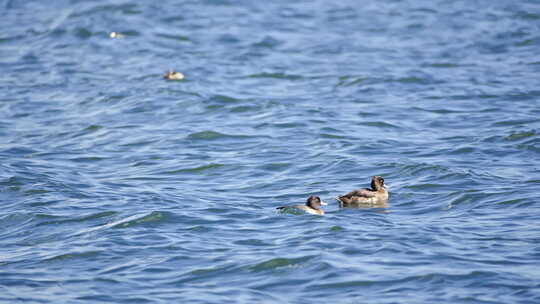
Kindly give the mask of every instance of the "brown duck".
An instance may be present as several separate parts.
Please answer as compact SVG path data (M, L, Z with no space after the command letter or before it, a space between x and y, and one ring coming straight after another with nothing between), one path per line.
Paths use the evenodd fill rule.
M324 211L321 209L321 205L326 205L328 204L324 202L317 196L310 196L307 200L305 205L300 205L286 206L275 208L281 211L284 211L294 209L304 211L307 213L312 214L323 215Z
M360 189L352 191L337 198L340 203L340 207L352 207L375 206L379 206L384 207L388 204L389 194L384 183L384 179L380 176L373 176L371 183L371 189Z

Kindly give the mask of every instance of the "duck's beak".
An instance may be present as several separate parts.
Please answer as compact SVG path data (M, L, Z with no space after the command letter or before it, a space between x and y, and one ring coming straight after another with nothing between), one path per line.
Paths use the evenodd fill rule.
M322 201L321 200L321 205L322 205L325 206L323 205L328 205L326 202Z
M387 184L383 184L383 186L385 189L389 189L389 186Z

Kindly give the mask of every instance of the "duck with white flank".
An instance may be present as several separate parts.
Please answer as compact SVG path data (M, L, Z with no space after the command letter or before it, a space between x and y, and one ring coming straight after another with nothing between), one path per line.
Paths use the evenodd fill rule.
M305 205L300 205L286 206L275 208L283 212L286 211L290 210L299 211L303 211L306 213L319 215L323 215L325 211L321 209L321 205L326 205L328 204L324 202L317 196L310 196L307 200Z

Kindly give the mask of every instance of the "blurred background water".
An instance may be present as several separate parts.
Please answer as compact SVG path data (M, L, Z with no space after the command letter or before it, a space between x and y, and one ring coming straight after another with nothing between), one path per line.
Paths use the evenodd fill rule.
M223 0L189 1L2 1L0 8L0 303L540 303L540 106L540 1L534 1L242 1ZM382 175L391 187L389 209L339 209L333 197L368 184L372 175ZM318 195L330 203L325 216L276 214L276 206L303 203L309 195ZM165 81L161 75L171 68L187 75L183 81ZM122 33L123 38L111 39L110 32Z

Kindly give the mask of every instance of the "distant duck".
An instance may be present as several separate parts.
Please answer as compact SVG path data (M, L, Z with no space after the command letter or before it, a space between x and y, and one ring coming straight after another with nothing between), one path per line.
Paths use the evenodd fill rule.
M120 39L125 37L126 36L122 34L117 32L111 32L109 35L110 38L115 39Z
M182 73L172 70L171 70L164 74L163 78L169 80L180 80L184 79L184 75Z
M380 206L382 207L386 207L389 198L389 194L387 190L385 185L384 180L381 176L373 176L371 183L371 189L362 189L354 190L337 198L340 203L340 207L363 207L370 206L376 207Z
M323 215L324 211L321 209L321 205L326 205L328 204L324 202L317 196L310 196L307 200L305 205L298 205L286 206L275 208L281 211L292 210L300 210L310 214Z

